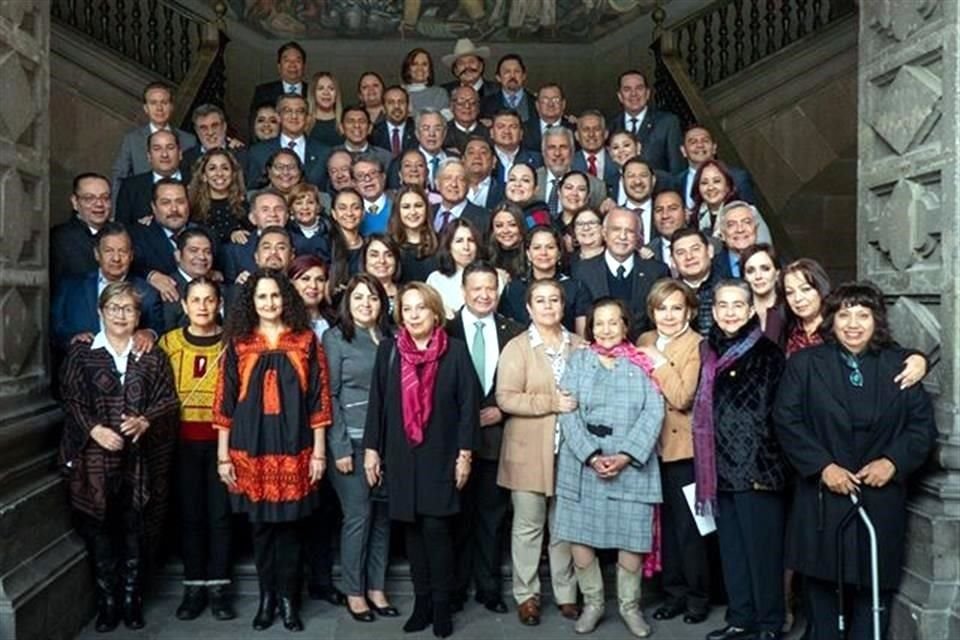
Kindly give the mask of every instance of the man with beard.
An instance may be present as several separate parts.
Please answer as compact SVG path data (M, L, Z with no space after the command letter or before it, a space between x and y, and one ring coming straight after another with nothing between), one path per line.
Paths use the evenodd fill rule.
M374 125L370 138L371 145L389 150L392 158L397 158L403 151L417 147L414 121L409 115L409 96L406 90L397 84L386 89L383 96L385 118L381 121Z
M638 156L624 163L622 176L618 190L616 200L618 206L633 211L641 222L641 234L639 241L641 246L649 244L658 234L653 224L653 202L652 198L657 181L657 177L649 163Z
M534 108L535 98L525 87L527 76L525 64L520 56L514 53L510 53L501 57L497 65L496 78L500 85L500 90L482 98L480 108L482 117L493 117L499 110L513 110L519 115L521 122L525 122L535 114Z
M176 284L171 277L178 267L175 256L177 236L189 221L189 204L186 187L182 182L169 178L164 178L153 185L152 216L150 223L133 225L131 229L134 244L135 258L133 264L133 272L145 278L160 291L164 300L170 301L178 299Z

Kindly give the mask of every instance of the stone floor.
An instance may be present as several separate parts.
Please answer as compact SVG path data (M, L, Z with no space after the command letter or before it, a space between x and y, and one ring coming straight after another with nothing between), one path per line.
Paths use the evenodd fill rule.
M90 625L80 633L80 640L130 639L143 640L176 640L187 639L220 640L250 638L266 640L301 637L337 640L357 639L398 640L423 640L434 637L429 629L417 634L404 634L401 627L412 607L412 597L397 596L392 600L402 613L401 618L381 619L373 623L359 623L352 620L344 608L335 608L325 603L306 601L302 615L306 628L304 634L292 634L284 630L279 621L269 630L257 633L252 630L250 624L256 609L256 597L244 596L237 599L238 620L219 623L206 614L192 622L179 622L173 613L180 599L172 596L163 596L148 603L146 614L147 625L142 631L132 632L121 627L111 634L96 634ZM547 607L540 626L524 628L516 619L514 606L508 614L493 614L471 600L463 612L454 617L454 638L465 640L501 640L523 638L542 640L558 638L576 638L571 622L563 619L554 607ZM699 625L685 625L680 618L654 624L654 637L663 640L702 640L707 632L723 625L723 609L715 608L707 621ZM627 640L631 637L619 618L615 600L607 602L607 615L595 632L588 637L597 640ZM800 635L795 632L788 636L793 640ZM651 608L645 612L649 621Z

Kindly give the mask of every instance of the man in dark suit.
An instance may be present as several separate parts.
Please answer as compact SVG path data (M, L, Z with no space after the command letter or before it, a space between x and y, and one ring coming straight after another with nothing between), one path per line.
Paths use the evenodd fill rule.
M641 146L641 156L649 162L654 169L672 174L681 171L684 167L684 161L680 151L682 136L678 118L670 112L657 110L650 102L652 90L644 73L638 70L627 70L619 76L617 96L623 110L611 119L611 127L613 131L624 130L631 132L638 140Z
M609 133L606 126L605 118L601 112L596 110L587 110L582 113L577 122L575 136L580 148L574 155L572 166L573 170L578 170L603 180L609 191L616 189L620 179L620 169L604 146Z
M678 273L678 277L696 293L699 303L699 308L693 326L700 334L706 336L709 332L714 320L712 315L713 299L713 285L720 280L729 277L729 271L725 269L723 263L714 258L714 246L700 229L686 227L675 232L671 238L671 254Z
M536 100L535 104L537 116L529 119L524 123L523 147L528 150L540 152L542 145L542 135L548 128L556 126L563 126L575 132L577 126L571 123L569 117L565 112L566 103L562 88L558 83L549 83L540 87L536 95Z
M369 115L361 105L348 105L341 112L341 126L344 137L344 143L333 148L335 150L345 150L349 152L355 161L361 155L374 155L384 167L388 167L393 159L390 150L370 144L369 137L371 136L372 126Z
M108 284L115 282L130 281L142 297L139 329L134 335L134 349L140 351L150 348L165 329L160 298L155 290L141 278L133 276L129 273L134 254L131 238L121 223L108 223L99 232L95 252L98 268L84 275L65 279L51 303L51 323L54 345L62 353L74 342L91 342L101 328L98 306L99 295Z
M257 265L255 257L259 237L269 228L280 227L285 229L289 218L288 209L284 198L280 193L268 188L257 192L250 204L249 218L255 229L243 244L229 243L222 245L221 252L224 280L228 284L242 284Z
M258 143L250 148L245 173L246 182L248 186L256 185L262 178L266 166L272 155L281 149L290 149L297 155L303 168L304 180L324 190L326 185L326 161L330 151L328 147L305 136L307 120L307 101L298 95L283 95L278 99L277 110L280 117L281 129L280 135L276 138Z
M653 326L646 309L647 298L651 287L658 279L669 276L669 270L659 262L642 258L637 254L638 240L638 219L632 211L615 207L607 213L603 221L603 234L607 249L600 255L575 263L572 275L586 286L594 301L602 297L611 296L623 300L631 313L630 341L634 343L639 335Z
M144 110L149 120L148 124L131 130L124 137L112 169L112 194L118 195L121 181L128 177L146 172L150 169L147 161L148 137L156 131L165 130L172 132L176 136L180 149L185 150L191 148L198 142L192 134L172 127L170 121L174 112L173 88L164 81L150 82L143 91Z
M242 168L246 165L246 150L242 141L232 138L227 135L228 128L224 111L218 106L211 104L203 104L195 108L191 116L193 125L199 144L183 151L181 165L181 170L189 174L197 160L210 149L225 149L231 153Z
M457 86L450 95L450 109L454 117L448 125L445 139L443 143L444 148L462 154L467 141L470 137L475 136L489 137L489 130L478 121L479 115L479 98L475 89L469 86Z
M484 209L490 210L504 200L504 185L493 174L495 164L493 144L485 138L478 136L471 136L464 147L463 163L467 176L468 188L467 197L470 202Z
M397 157L405 150L416 148L417 144L413 119L409 115L409 96L406 90L398 84L385 89L383 97L385 119L373 126L369 139L373 146L389 150L392 159Z
M687 166L681 171L674 173L670 176L672 187L683 194L687 208L692 210L694 196L696 192L695 177L701 165L709 160L716 160L718 147L709 130L702 125L694 124L689 127L684 134L681 152L686 161ZM756 205L756 197L753 187L753 181L749 172L744 169L728 165L724 165L733 179L737 194L737 198Z
M491 130L491 137L494 147L495 161L494 176L502 185L506 183L507 174L514 164L521 163L529 164L536 169L543 165L542 155L538 152L522 149L521 145L523 132L521 119L515 111L505 110L494 114Z
M653 203L653 222L657 235L640 250L641 257L648 258L661 262L671 270L671 274L675 277L677 273L672 257L671 245L673 234L684 227L686 223L686 210L684 209L682 196L674 190L662 190L655 196Z
M153 185L152 219L148 225L136 224L131 227L135 258L133 264L133 273L148 280L161 291L165 289L172 294L177 288L171 277L177 268L176 256L177 236L189 221L189 205L186 186L176 180L164 178Z
M509 341L524 330L521 326L495 312L499 301L497 270L487 263L475 262L465 267L463 275L464 306L447 325L448 334L467 343L483 399L480 412L481 440L475 455L471 477L463 491L461 509L455 526L454 545L458 559L452 597L454 608L462 607L471 579L476 583L476 600L492 612L504 613L508 610L502 598L499 572L501 543L500 531L509 500L509 492L498 486L496 480L504 416L496 404L495 392L497 363L501 352Z
M490 220L490 211L474 204L467 199L467 183L466 170L461 160L457 158L449 158L442 163L438 171L438 190L441 197L441 202L431 206L432 222L435 230L440 233L454 220L461 218L470 222L480 234L485 244L489 234Z
M497 65L496 78L500 85L500 90L481 99L480 109L482 117L488 118L492 117L501 110L515 110L523 123L536 115L534 106L535 98L525 87L527 77L525 64L518 54L510 53L501 57Z
M544 133L542 147L545 166L537 169L537 188L535 198L546 202L552 216L558 217L562 208L560 200L560 181L571 169L574 147L574 133L564 126L557 126L549 129ZM607 198L607 187L600 179L588 175L588 190L589 194L587 204L591 209L600 210L602 204Z
M444 150L443 145L447 129L447 123L440 111L430 108L425 108L418 112L415 119L416 135L418 142L417 148L424 157L427 167L427 187L432 190L436 188L436 175L440 164L446 159L453 156ZM388 185L392 188L397 188L401 185L400 170L400 158L396 158L390 165L388 172Z
M619 187L614 194L614 200L619 207L633 211L639 219L641 226L638 242L640 246L647 245L658 235L653 220L653 197L657 184L657 175L647 161L638 156L629 160L623 165L622 176Z
M139 220L152 214L153 184L165 178L175 179L185 183L189 181L189 174L180 169L182 155L178 140L170 131L162 130L150 135L148 140L148 157L150 170L124 179L121 183L115 210L115 220L133 226Z
M95 173L81 173L74 178L71 199L73 213L67 221L53 227L50 233L50 272L51 294L55 295L63 279L70 277L78 277L89 273L97 268L97 264L94 253L98 233L109 220L111 213L111 196L109 180L105 176Z
M485 46L477 47L470 39L462 38L457 40L453 52L442 57L442 62L450 68L455 80L442 85L451 95L459 87L472 87L481 99L500 90L496 82L484 80L485 60L490 56L490 48Z
M168 330L187 325L187 318L181 302L185 297L187 284L194 279L209 276L213 267L214 245L213 238L204 227L194 226L185 229L177 235L176 242L175 258L177 267L171 276L175 283L180 299L176 301L163 301L163 308L164 325Z
M257 85L255 88L248 112L253 118L258 108L266 104L275 105L279 96L290 94L307 97L308 86L305 80L305 72L306 54L303 48L297 43L292 41L282 44L277 51L277 69L281 79Z

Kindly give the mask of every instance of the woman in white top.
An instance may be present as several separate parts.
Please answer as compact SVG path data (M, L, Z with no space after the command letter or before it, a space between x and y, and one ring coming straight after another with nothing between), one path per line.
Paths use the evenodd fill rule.
M447 225L440 239L440 247L437 254L438 269L429 274L426 283L435 289L440 295L444 305L446 316L451 319L464 303L462 284L462 276L464 268L479 257L479 234L474 226L469 221L459 218ZM509 279L508 275L498 268L498 295L502 292Z
M446 91L441 87L434 85L434 66L430 55L424 48L415 48L409 52L404 59L401 69L401 76L403 85L409 96L411 115L415 116L419 112L425 108L432 108L441 111L449 107L449 97Z

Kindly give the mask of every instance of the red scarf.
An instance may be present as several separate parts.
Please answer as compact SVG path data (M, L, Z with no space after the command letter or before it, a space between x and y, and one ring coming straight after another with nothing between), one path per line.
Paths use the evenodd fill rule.
M609 348L605 348L596 343L591 344L590 347L598 356L613 358L625 358L631 363L645 372L650 379L656 389L659 391L659 386L653 377L653 373L655 368L653 362L649 357L627 341L624 341L613 347Z
M406 329L402 328L399 333L396 342L401 361L401 400L404 432L411 446L417 446L422 443L424 431L432 413L433 395L440 358L446 352L448 344L448 336L441 327L436 327L424 351L419 349Z

